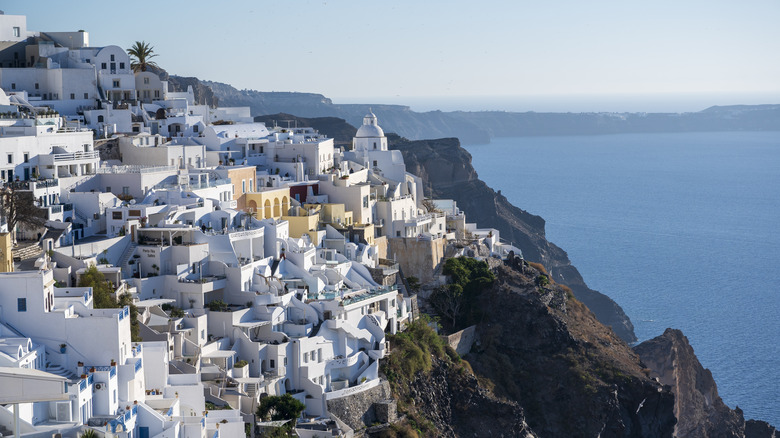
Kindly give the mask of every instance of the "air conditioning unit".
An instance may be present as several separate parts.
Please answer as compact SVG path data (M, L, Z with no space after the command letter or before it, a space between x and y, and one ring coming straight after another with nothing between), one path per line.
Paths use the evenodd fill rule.
M67 402L56 402L56 422L71 422L71 406L69 401Z
M99 390L103 389L104 385L103 383L96 383L95 382L94 387L95 390Z

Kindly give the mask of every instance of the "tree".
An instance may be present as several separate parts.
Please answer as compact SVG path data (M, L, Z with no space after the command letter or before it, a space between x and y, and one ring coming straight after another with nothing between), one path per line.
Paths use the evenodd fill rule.
M143 41L136 41L131 48L127 49L128 54L131 56L131 67L134 72L145 72L149 68L159 68L157 64L149 59L159 55L154 54L154 48L150 44Z
M408 276L410 277L406 277L406 281L411 293L412 292L415 293L419 292L420 288L421 288L421 284L418 278L414 276Z
M79 287L91 287L93 292L93 308L118 308L128 306L129 308L131 328L131 340L134 342L141 342L140 329L138 321L138 310L132 301L132 296L128 293L122 294L118 301L111 295L114 292L112 283L106 279L96 266L90 266L80 278L79 283Z
M88 268L84 274L80 277L78 287L91 287L93 291L93 304L94 308L118 308L119 306L118 302L112 297L113 289L111 282L107 280L101 272L93 265Z
M455 329L458 317L461 313L464 302L464 295L463 288L460 284L454 283L445 286L441 286L435 289L431 295L429 300L439 314L449 319L452 327Z
M7 224L9 232L13 232L17 225L22 225L31 228L36 228L44 226L46 219L46 211L36 206L31 191L21 189L16 183L10 182L0 189L0 211Z
M306 407L303 403L293 397L288 393L281 396L269 396L262 399L255 413L265 421L268 421L269 417L271 421L292 420L289 427L294 427L297 417L298 419Z
M495 278L487 263L468 257L449 258L445 263L442 272L449 277L449 284L438 288L433 292L429 300L431 304L440 314L448 319L453 330L459 329L458 322L462 325L476 322L479 317L479 305L478 298L481 293L492 286Z

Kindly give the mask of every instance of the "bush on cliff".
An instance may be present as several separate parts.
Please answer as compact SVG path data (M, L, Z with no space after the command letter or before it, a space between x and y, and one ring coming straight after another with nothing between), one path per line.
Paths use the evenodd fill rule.
M383 371L391 383L406 382L411 381L414 375L420 371L428 372L431 368L432 362L432 355L437 358L445 357L445 343L428 324L431 320L424 317L410 324L404 332L388 336L391 346L391 354L383 363Z
M445 263L442 272L449 277L450 281L448 285L437 288L432 294L429 301L441 316L445 318L453 332L479 321L479 307L476 301L481 293L492 286L495 278L487 263L468 257L449 258Z

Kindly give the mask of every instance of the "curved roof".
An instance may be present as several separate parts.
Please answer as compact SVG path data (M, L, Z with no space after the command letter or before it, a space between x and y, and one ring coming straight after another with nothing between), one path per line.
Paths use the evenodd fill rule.
M377 117L371 112L364 117L363 124L358 130L356 136L358 138L384 137L384 133L382 129L378 124Z
M218 137L229 138L244 138L265 137L269 135L269 133L264 123L259 123L244 123L229 125L212 125L210 126L214 131Z
M363 125L358 129L356 137L359 138L384 137L384 133L381 127L377 125Z

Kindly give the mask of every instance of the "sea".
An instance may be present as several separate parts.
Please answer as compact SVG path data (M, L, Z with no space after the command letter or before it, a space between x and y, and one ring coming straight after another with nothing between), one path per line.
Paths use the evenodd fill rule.
M632 321L640 342L662 334L667 327L680 329L686 335L704 367L710 369L727 406L742 408L746 418L760 419L780 427L780 132L710 132L702 133L644 134L495 138L490 144L466 146L479 177L517 206L546 219L547 239L564 249L589 286L605 294L620 304Z

